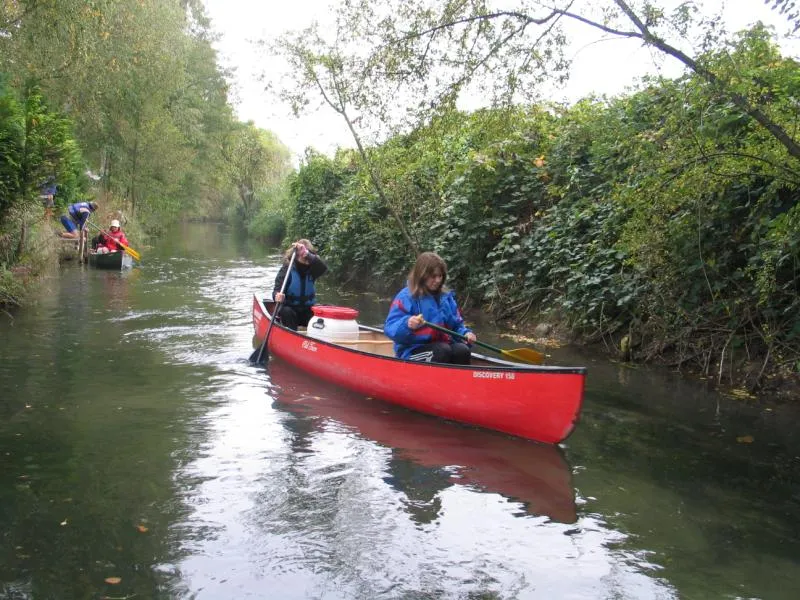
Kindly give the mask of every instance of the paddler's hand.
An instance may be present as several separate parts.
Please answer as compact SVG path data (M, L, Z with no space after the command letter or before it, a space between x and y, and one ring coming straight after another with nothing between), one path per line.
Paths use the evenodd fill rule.
M285 299L285 294L281 292L275 292L274 297L275 301L279 303L283 303Z
M418 314L410 317L408 321L408 327L412 330L416 330L420 328L424 324L424 319L422 314Z
M295 242L291 245L296 249L297 260L298 259L302 261L306 258L309 253L308 248L303 244L299 242Z
M475 343L477 339L476 335L472 332L467 332L465 335L465 340L471 344Z

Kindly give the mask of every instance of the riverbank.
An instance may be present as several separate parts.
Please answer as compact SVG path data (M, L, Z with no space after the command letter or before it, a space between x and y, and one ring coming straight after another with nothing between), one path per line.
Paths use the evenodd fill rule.
M0 255L9 256L19 256L19 260L11 264L0 264L0 309L8 312L15 309L23 308L33 302L37 292L40 278L51 271L59 260L60 245L51 221L37 214L23 213L7 228L24 233L16 235L7 232L0 237ZM24 251L18 252L19 245L23 247Z
M747 403L757 402L766 406L795 405L800 397L800 373L797 365L785 362L770 370L765 367L768 357L755 355L738 358L734 352L727 353L723 364L700 360L686 360L674 349L652 354L645 351L638 342L631 342L631 335L604 337L600 339L577 335L563 324L547 319L537 320L534 316L522 321L505 323L508 331L500 337L519 343L531 345L541 350L570 346L578 347L605 357L609 360L635 367L640 366L662 370L712 386L725 396Z
M41 277L48 274L61 263L78 259L77 241L62 238L60 234L63 230L57 216L47 214L42 215L37 208L21 212L11 217L4 225L7 232L0 234L0 256L14 256L18 259L10 264L0 262L0 310L7 312L25 308L35 301ZM147 239L147 235L137 221L126 217L122 211L114 205L107 203L93 217L91 222L98 224L108 223L112 218L121 220L127 237L135 247L142 248L142 241Z

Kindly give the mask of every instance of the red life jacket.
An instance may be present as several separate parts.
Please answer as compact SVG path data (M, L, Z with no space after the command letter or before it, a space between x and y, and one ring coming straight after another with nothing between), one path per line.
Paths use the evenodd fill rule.
M116 251L123 249L115 242L119 242L127 246L129 245L123 231L120 229L116 232L104 232L103 239L101 243L111 251Z

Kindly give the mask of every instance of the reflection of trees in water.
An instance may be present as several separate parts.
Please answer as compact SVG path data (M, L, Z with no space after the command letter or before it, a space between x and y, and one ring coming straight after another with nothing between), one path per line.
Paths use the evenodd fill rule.
M316 451L314 445L319 435L323 433L327 420L298 410L290 412L281 422L287 433L288 451L287 464L279 476L283 479L281 504L284 510L283 517L297 522L298 526L307 527L306 521L321 518L323 513L334 519L340 503L347 502L348 493L341 489L347 478L337 476L326 478L324 493L312 492L314 486L310 482L309 461ZM452 485L450 474L439 468L423 467L409 459L398 456L397 451L391 450L382 470L387 473L382 479L387 485L406 496L399 503L415 523L426 524L433 522L441 515L442 505L439 493ZM353 463L328 465L327 470L333 473L337 470L344 472L352 469ZM271 490L264 492L274 500L275 486L271 486ZM277 408L291 408L287 403L276 403Z
M129 308L129 286L130 280L138 277L139 269L135 268L126 272L105 272L101 273L103 295L106 300L107 308L115 310L123 310Z
M307 415L292 415L291 417L284 420L283 425L290 434L289 447L293 454L297 453L302 454L313 452L313 436L317 428L315 417Z
M392 457L388 460L389 475L382 479L398 492L404 493L406 497L402 502L403 507L415 523L422 525L432 523L441 515L442 507L440 492L452 485L449 474L440 469L423 467L407 459L397 456L394 451Z
M160 238L154 252L161 256L178 257L210 257L214 259L237 259L243 256L262 256L270 254L270 249L263 243L249 236L246 231L223 223L213 222L198 223L194 222L181 222L171 228ZM274 249L274 255L280 254L280 249Z
M392 454L386 462L385 469L389 474L381 478L392 488L405 495L401 505L415 523L422 525L433 522L441 515L442 503L438 493L452 485L450 474L438 468L424 467L408 459L398 456L397 450L391 450ZM289 441L290 456L287 476L304 480L305 456L313 452L314 437L320 430L325 420L313 415L305 414L301 410L291 412L281 423L290 434ZM275 403L277 408L290 408L293 404Z
M737 443L736 435L753 432L758 442L759 433L754 424L731 414L718 425L709 404L694 412L681 407L658 405L671 397L653 385L654 393L644 400L620 393L599 395L584 410L581 427L569 441L569 456L573 464L583 465L576 470L576 486L591 499L591 511L606 516L609 530L630 532L615 547L629 553L648 551L653 561L662 567L660 574L680 591L682 597L705 597L709 580L733 580L730 596L782 597L782 590L796 589L800 574L796 568L800 547L797 534L800 515L797 462L790 456L784 464L795 464L794 471L781 472L782 453L769 445ZM690 389L685 383L674 387L674 403L679 406ZM706 425L691 423L689 419L700 419L705 414ZM645 380L637 375L636 382Z

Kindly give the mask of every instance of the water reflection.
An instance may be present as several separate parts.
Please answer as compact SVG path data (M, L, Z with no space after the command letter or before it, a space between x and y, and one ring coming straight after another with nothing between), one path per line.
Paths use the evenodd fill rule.
M129 297L130 283L139 278L141 271L137 268L120 272L112 271L102 271L97 274L101 277L103 297L106 299L106 306L111 311L117 312L126 310L130 308L130 301Z
M501 495L522 504L522 515L542 515L560 523L573 523L577 517L570 468L556 446L538 444L492 432L467 427L422 415L365 398L317 380L277 359L269 364L269 378L278 387L272 391L276 408L292 413L296 418L284 420L284 426L291 431L293 451L309 451L311 434L329 426L332 421L367 439L373 440L390 451L385 482L405 495L405 505L410 516L419 524L435 521L441 509L441 491L456 485Z

